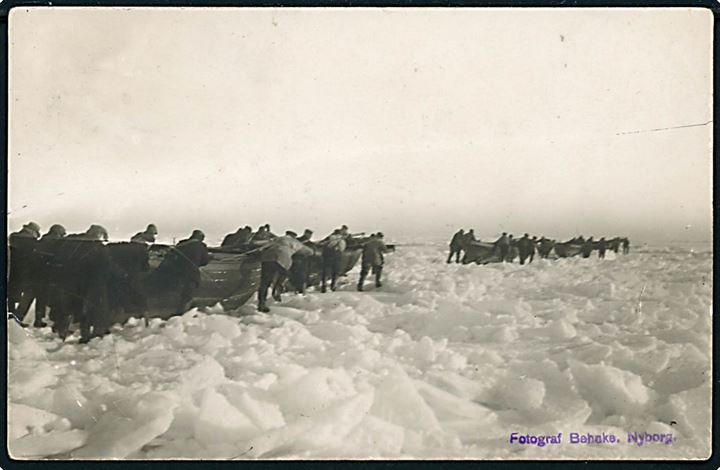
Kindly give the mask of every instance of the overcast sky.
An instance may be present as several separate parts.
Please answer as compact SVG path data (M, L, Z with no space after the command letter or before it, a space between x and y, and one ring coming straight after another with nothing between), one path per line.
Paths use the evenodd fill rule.
M601 236L628 235L642 240L711 239L712 125L687 127L711 121L712 14L698 9L146 9L13 8L10 18L10 71L9 224L13 230L32 219L44 226L61 222L71 231L82 231L92 222L106 225L112 238L127 236L154 221L162 238L185 235L199 227L214 239L241 226L271 223L275 232L312 227L321 235L344 222L353 230L383 231L394 239L410 234L448 235L461 226L490 237L503 230L564 238L579 234Z

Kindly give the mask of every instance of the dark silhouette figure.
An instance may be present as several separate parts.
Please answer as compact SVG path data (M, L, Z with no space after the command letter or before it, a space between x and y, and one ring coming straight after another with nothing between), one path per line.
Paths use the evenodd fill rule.
M453 256L455 256L455 262L458 263L460 262L460 256L464 246L464 239L465 235L463 229L461 229L456 233L454 234L450 243L450 251L449 255L447 259L447 263L451 263Z
M508 237L506 232L503 232L500 238L495 241L496 252L503 263L505 261L507 257L510 245L510 240Z
M598 245L598 256L600 259L604 259L607 248L608 243L604 237L603 237L599 240Z
M518 251L520 265L524 265L526 260L534 253L535 249L533 241L529 237L529 236L526 232L523 237L519 239L516 243Z

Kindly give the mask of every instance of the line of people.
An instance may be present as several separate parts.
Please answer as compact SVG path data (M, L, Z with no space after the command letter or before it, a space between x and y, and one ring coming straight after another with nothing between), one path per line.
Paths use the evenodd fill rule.
M555 248L558 255L562 257L568 256L566 251L559 248L569 245L579 247L579 252L584 258L588 258L594 250L598 251L598 258L605 258L606 251L610 250L617 254L621 247L624 255L629 253L630 242L627 237L616 237L609 240L603 237L595 241L592 236L586 240L582 235L561 243L543 236L539 238L535 236L531 237L526 233L519 239L504 231L501 236L493 242L493 254L502 262L512 262L517 258L520 264L531 263L536 253L542 258L547 258ZM475 236L473 228L466 232L461 229L453 235L450 242L447 263L451 263L454 257L456 263L460 263L462 254L471 244L480 242Z
M8 313L22 324L32 302L36 302L35 327L46 327L45 316L49 306L54 331L65 337L73 319L80 323L82 343L108 332L112 309L131 309L145 313L148 292L176 292L179 296L176 313L183 313L200 285L202 268L212 260L202 230L194 230L190 236L169 248L158 267L150 273L149 252L159 233L154 223L132 236L129 242L109 242L107 229L95 224L83 233L67 234L63 226L54 224L44 236L38 224L31 222L9 236L8 293ZM258 291L258 311L267 312L267 293L272 286L274 298L279 301L286 279L290 279L298 292L303 292L308 273L303 256L321 259L322 292L326 292L326 277L331 279L330 290L335 290L337 277L341 274L343 254L348 245L362 249L362 265L357 289L361 292L369 271L375 275L375 286L380 287L385 248L381 232L359 239L343 226L321 241L312 242L312 230L306 229L300 238L290 230L283 236L275 236L267 223L253 233L247 226L225 237L222 248L231 249L239 247L260 251L261 273Z
M34 327L46 327L45 318L49 306L54 331L64 339L73 320L80 324L81 342L86 342L109 331L113 311L119 310L146 312L146 292L150 289L178 292L181 305L188 303L200 282L199 268L207 264L210 258L202 230L194 230L190 237L179 242L169 251L158 268L139 285L139 278L150 271L148 245L153 243L158 232L154 224L131 237L131 242L109 242L108 230L99 225L92 225L83 233L67 234L63 225L53 225L47 233L41 237L39 224L31 222L9 236L8 291L8 313L21 324L34 300L36 305Z
M287 231L284 237L273 239L261 253L261 271L257 310L266 313L270 310L267 304L268 291L272 289L272 298L279 303L287 280L290 280L297 293L304 293L310 270L310 258L319 259L320 283L322 293L327 292L327 281L329 277L331 291L336 291L337 278L343 273L343 256L347 248L357 247L362 249L361 270L356 290L363 291L366 278L370 271L375 275L375 287L382 287L381 279L384 262L384 254L387 250L382 232L374 233L369 237L359 238L362 234L351 234L345 224L317 243L312 241L313 232L307 228L299 238L295 232Z

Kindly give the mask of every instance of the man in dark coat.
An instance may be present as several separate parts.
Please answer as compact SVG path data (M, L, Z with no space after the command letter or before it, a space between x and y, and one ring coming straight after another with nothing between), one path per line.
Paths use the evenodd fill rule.
M268 226L264 225L258 228L257 232L253 234L252 239L253 242L259 241L262 242L269 240L272 238Z
M107 245L111 259L124 273L124 277L121 282L111 283L108 288L109 306L112 314L122 312L126 314L131 313L143 316L147 326L147 297L141 285L141 276L150 270L149 261L149 251L146 243L121 242L117 243L111 243Z
M628 238L626 237L625 237L621 239L622 250L623 254L628 254L629 252L630 243Z
M532 263L535 254L538 249L538 246L539 242L537 238L537 236L533 236L531 240L532 245L532 249L529 256L528 264Z
M309 255L301 253L295 253L292 258L292 262L289 274L290 280L297 294L304 294L309 280L309 275L313 267L318 268L322 268L322 259ZM310 229L305 229L303 233L297 240L307 246L315 250L316 244L311 241L313 233Z
M463 240L463 244L466 246L472 243L477 241L477 239L474 233L474 229L470 229L464 236Z
M166 259L170 256L169 261L176 277L180 290L180 298L176 313L181 314L185 312L188 304L192 299L196 290L200 286L201 276L200 267L207 265L210 259L208 248L204 242L205 236L203 232L199 230L194 230L189 238L178 242L172 251L167 254Z
M358 291L363 291L363 285L367 275L371 270L375 277L375 287L382 287L381 278L384 261L384 254L387 250L383 240L384 236L380 231L368 239L363 248L361 270L360 277L357 288Z
M523 237L522 237L517 241L517 245L520 265L524 265L526 260L533 254L535 250L533 241L529 237L529 236L526 232Z
M131 237L130 241L134 243L148 243L150 244L155 243L158 232L156 226L153 224L149 224L145 230L145 231L137 233L132 237Z
M40 236L40 226L33 222L28 222L20 231L10 234L9 239L8 256L9 256L7 292L8 310L19 322L17 315L23 295L29 295L32 287L34 273L36 272L36 253L38 240Z
M504 261L511 263L513 262L515 258L519 256L519 251L517 245L517 240L514 239L511 233L508 237L508 249L506 257Z
M224 238L222 242L221 247L226 247L228 248L241 246L249 243L252 237L252 229L248 226L244 226L246 227L239 228L235 233L229 234Z
M98 241L108 241L109 237L107 230L103 227L99 225L91 225L85 232L81 233L70 234L65 237L69 240L75 240Z
M450 251L447 261L448 264L451 263L453 256L455 256L455 262L458 263L460 262L460 257L464 244L464 240L465 234L463 229L461 229L454 234L449 245Z
M496 252L502 262L505 262L507 257L509 248L510 246L510 242L506 232L503 232L500 238L495 241Z
M602 259L605 258L605 254L607 249L607 244L608 246L606 239L603 237L599 240L598 245L598 257Z
M290 267L290 280L294 288L296 294L304 294L311 268L311 266L316 260L305 254L297 253L293 255L292 264ZM315 245L316 244L309 240L313 237L313 231L306 228L302 235L301 235L296 239L304 245L314 249Z
M330 287L332 291L336 291L336 282L341 270L342 256L347 246L347 242L340 229L336 229L322 244L321 288L321 292L326 293L326 279L329 274L331 281Z
M49 230L39 241L37 245L35 268L33 278L31 295L24 296L20 309L20 314L24 317L34 299L36 303L34 327L45 327L44 317L52 295L51 291L53 287L50 282L53 267L52 262L59 244L66 235L66 229L62 226L55 223Z
M581 249L581 253L583 258L589 258L594 248L594 244L592 235L586 240L584 241Z
M111 260L107 246L102 242L108 239L107 231L101 226L93 225L84 233L72 234L59 241L57 250L52 262L56 267L52 272L51 282L56 286L57 297L51 298L51 318L54 323L54 328L63 339L67 336L69 327L73 317L80 322L81 343L87 343L91 339L108 333L111 322L108 303L108 289L110 284L121 282L125 275Z
M553 241L542 236L539 241L538 252L542 259L547 259L553 247Z

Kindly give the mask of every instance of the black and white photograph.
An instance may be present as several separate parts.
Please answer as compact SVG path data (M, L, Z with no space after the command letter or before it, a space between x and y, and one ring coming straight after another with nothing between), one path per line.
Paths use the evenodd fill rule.
M8 16L7 278L7 453L18 460L416 460L705 460L711 456L713 281L713 12L704 8L384 8L13 7Z

